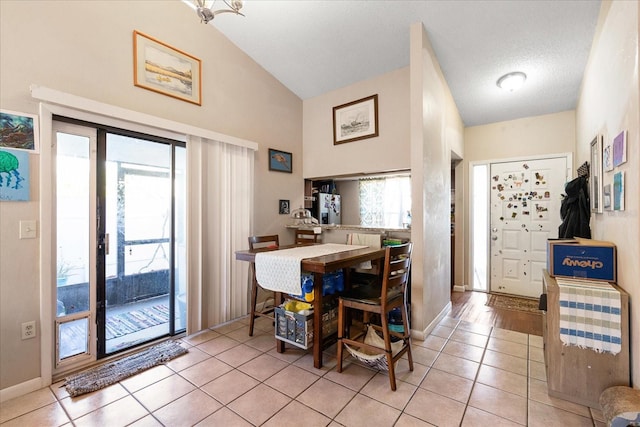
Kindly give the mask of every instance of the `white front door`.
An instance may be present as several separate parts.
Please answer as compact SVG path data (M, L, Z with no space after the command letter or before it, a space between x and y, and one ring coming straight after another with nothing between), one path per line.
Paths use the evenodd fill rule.
M514 161L491 164L490 193L491 212L490 229L491 248L490 253L490 292L506 293L529 297L538 297L542 292L542 271L546 266L546 256L547 238L558 238L558 228L561 223L560 211L562 196L567 178L567 157L559 157L545 159Z

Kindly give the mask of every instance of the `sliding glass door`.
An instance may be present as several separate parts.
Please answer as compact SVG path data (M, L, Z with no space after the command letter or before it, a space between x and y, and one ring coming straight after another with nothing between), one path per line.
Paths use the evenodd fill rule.
M59 280L56 289L57 300L56 331L57 365L62 366L86 358L94 360L184 330L186 326L185 284L185 150L184 143L113 129L57 123L55 127L56 155L57 255L59 272L66 272L67 281Z
M99 208L100 216L105 220L100 222L98 232L102 243L99 247L99 253L104 255L104 294L99 294L100 308L104 310L105 325L104 353L108 354L170 333L171 328L184 329L184 314L176 307L174 295L176 290L173 285L180 274L178 263L176 229L183 236L184 223L183 210L176 211L174 204L174 147L170 144L164 144L129 136L107 133L106 138L104 185L98 185L104 192L100 199L105 201Z

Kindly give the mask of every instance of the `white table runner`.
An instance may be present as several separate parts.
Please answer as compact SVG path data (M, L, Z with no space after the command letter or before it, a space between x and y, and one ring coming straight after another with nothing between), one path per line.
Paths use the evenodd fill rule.
M343 252L358 249L366 248L366 246L337 244L324 244L320 245L301 246L289 249L257 253L255 259L255 266L256 278L260 286L269 290L297 295L301 294L301 260L303 259Z

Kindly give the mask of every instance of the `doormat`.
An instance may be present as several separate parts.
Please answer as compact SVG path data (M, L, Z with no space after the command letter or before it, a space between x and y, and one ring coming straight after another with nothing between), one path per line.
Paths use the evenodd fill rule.
M169 307L163 304L143 308L122 313L112 316L107 316L106 321L106 339L108 340L130 334L138 331L165 323L169 322Z
M490 294L488 300L485 305L491 307L516 311L520 311L538 314L542 313L539 309L539 301L536 299L532 299L502 295Z
M142 351L88 370L65 378L65 387L70 396L74 397L101 389L150 368L161 364L188 352L188 350L184 348L174 341L167 341L150 347Z

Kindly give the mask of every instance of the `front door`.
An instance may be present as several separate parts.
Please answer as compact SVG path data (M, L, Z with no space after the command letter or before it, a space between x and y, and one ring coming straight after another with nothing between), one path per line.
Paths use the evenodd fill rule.
M529 297L538 297L542 292L542 271L546 266L546 253L547 239L558 237L558 228L561 224L560 211L562 196L567 178L568 163L566 157L491 163L490 196L491 211L490 216L490 291Z

